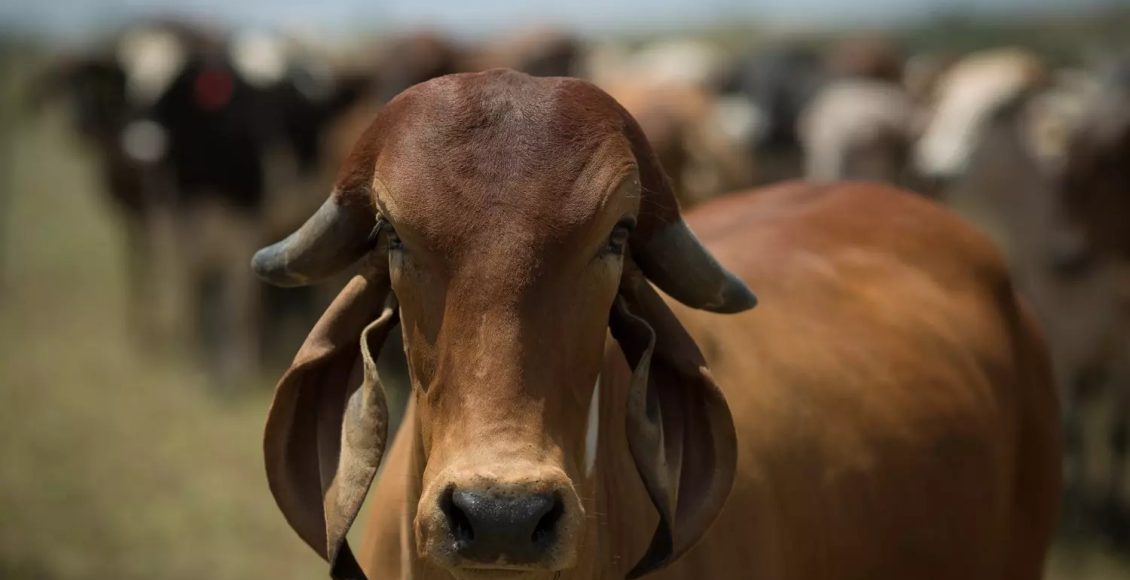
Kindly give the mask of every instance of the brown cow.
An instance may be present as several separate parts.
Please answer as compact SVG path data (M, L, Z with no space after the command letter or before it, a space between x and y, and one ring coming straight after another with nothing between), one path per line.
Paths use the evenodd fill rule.
M926 201L880 185L789 185L705 204L692 221L707 243L701 244L681 217L669 184L635 121L607 95L586 82L497 71L444 77L407 90L379 114L344 168L330 201L296 234L256 255L256 271L278 285L309 283L367 254L364 267L325 314L279 385L266 428L265 449L270 486L289 523L328 562L335 578L364 577L344 540L385 451L387 408L374 355L398 323L403 334L414 399L379 484L362 566L372 578L625 578L701 578L1038 579L1054 519L1059 488L1059 448L1055 393L1040 338L1016 300L998 255L973 229ZM707 246L764 294L765 307L746 314L755 301L745 284L720 266Z

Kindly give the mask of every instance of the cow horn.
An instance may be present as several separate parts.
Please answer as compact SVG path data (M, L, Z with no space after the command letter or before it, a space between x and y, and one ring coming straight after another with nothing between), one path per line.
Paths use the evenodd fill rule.
M300 228L283 240L258 251L252 259L252 267L259 277L272 285L287 287L309 285L334 274L347 267L365 254L371 247L371 233L375 224L374 214L360 205L342 204L335 195L329 198Z
M648 278L669 295L682 303L695 308L721 313L735 313L753 308L757 303L757 298L750 288L738 277L724 269L704 247L684 221L680 218L656 231L633 253L633 257Z
M690 307L721 313L735 313L753 308L757 302L755 295L740 279L727 271L716 261L696 237L681 217L678 203L669 178L664 171L643 130L627 110L612 100L624 120L623 130L637 163L640 188L648 203L641 205L640 226L631 240L633 258L647 277L670 296Z

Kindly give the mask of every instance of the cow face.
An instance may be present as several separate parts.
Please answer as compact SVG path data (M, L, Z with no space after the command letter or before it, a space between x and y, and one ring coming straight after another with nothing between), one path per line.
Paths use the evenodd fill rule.
M298 532L339 568L344 538L383 451L385 414L373 357L395 320L400 319L415 397L418 497L411 525L420 556L462 578L507 572L548 573L573 567L584 538L586 518L578 490L590 483L586 447L586 422L609 327L635 370L627 420L634 461L663 521L637 574L663 565L688 547L713 518L729 490L734 459L733 428L726 407L695 346L643 276L688 305L731 313L753 306L753 295L710 257L682 222L670 188L635 122L606 95L587 83L493 71L440 78L405 92L382 111L346 164L333 197L298 233L256 255L254 267L271 282L287 284L309 283L368 253L369 270L324 318L279 386L267 434L268 469L277 500ZM315 425L340 447L333 476L310 480L327 461L302 441L301 425ZM364 369L360 388L347 386L348 364L359 358ZM360 353L329 346L354 333L360 334ZM309 396L330 398L329 414L299 400Z
M562 569L573 563L584 516L575 486L584 480L585 417L602 358L609 313L619 285L628 238L637 220L641 192L630 149L624 139L614 139L563 163L553 163L554 139L530 144L533 150L518 155L480 145L480 139L469 135L466 149L449 157L455 164L421 176L398 162L383 168L375 197L388 239L390 278L400 309L426 461L415 531L422 554L448 567L493 565ZM437 135L420 126L409 141L388 146L398 159L419 158ZM520 119L524 113L503 101L485 105L492 117ZM540 130L571 139L551 126ZM462 138L448 135L438 139L449 144ZM498 131L515 131L503 120Z

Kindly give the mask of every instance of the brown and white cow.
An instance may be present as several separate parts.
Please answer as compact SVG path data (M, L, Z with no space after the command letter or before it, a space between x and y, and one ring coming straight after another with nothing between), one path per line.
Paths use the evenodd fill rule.
M306 292L287 295L261 287L246 267L246 257L276 232L294 230L322 200L308 198L309 189L293 185L314 179L327 155L321 140L328 126L360 95L368 80L322 72L321 60L284 36L257 32L234 33L182 20L146 20L130 24L98 46L48 67L30 88L37 102L57 100L67 104L76 129L95 158L105 192L119 216L125 238L131 323L142 344L150 347L158 338L191 340L216 385L231 389L257 374L260 349L270 354L301 339L286 340L285 318L299 318L306 328L322 304Z
M798 131L805 155L805 177L811 180L869 179L904 184L909 180L908 164L916 130L918 112L909 93L896 83L870 79L849 78L831 81L820 90L801 116Z
M1055 392L1039 334L1017 301L1001 261L985 239L936 205L884 186L791 184L708 202L689 219L704 241L691 233L662 170L635 121L609 96L587 82L495 71L443 77L405 91L381 111L346 163L331 197L300 231L256 255L254 267L267 279L283 286L309 283L360 259L365 265L321 319L278 386L266 428L265 451L270 488L289 523L330 565L334 578L671 578L1039 579L1059 495L1059 446ZM375 356L391 332L402 332L414 397L378 485L360 567L345 540L386 449L388 413ZM756 300L745 284L759 288L764 306L747 313Z

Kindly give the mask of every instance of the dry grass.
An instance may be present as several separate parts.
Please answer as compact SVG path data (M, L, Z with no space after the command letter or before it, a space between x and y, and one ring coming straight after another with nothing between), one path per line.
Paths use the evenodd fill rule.
M1091 545L1060 542L1051 556L1046 576L1046 580L1130 580L1130 565L1124 557L1117 556L1109 550Z
M121 244L113 217L102 204L91 166L81 160L57 119L41 126L17 128L13 182L7 220L9 284L0 298L0 579L134 579L325 578L323 564L289 531L268 494L263 475L259 444L267 400L266 385L237 400L212 396L205 377L174 354L152 352L138 346L126 329ZM1125 564L1095 548L1059 549L1053 559L1049 579L1109 580L1130 578Z
M16 184L6 213L8 285L0 296L0 517L0 578L308 578L326 575L317 558L289 531L266 489L259 444L269 390L266 384L238 400L219 398L210 393L204 376L173 354L148 352L127 334L121 240L96 188L92 167L78 159L59 122L43 127L16 127L12 182Z

